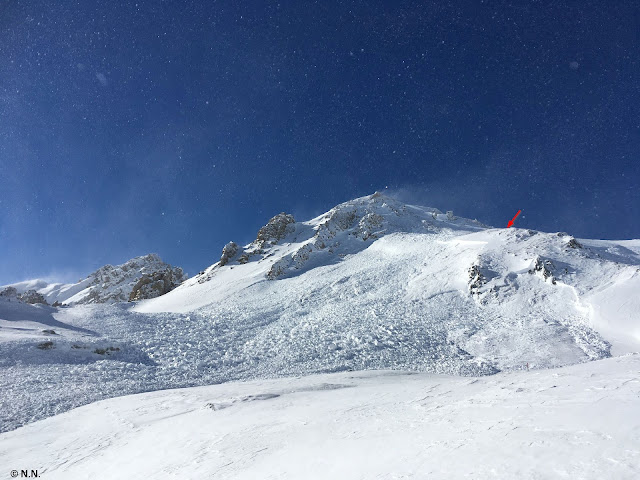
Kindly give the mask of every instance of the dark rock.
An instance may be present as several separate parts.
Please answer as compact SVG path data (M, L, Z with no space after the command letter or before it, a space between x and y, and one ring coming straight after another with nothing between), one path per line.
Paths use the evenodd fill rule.
M116 347L109 347L105 348L95 348L94 353L101 355L109 355L113 352L121 351L120 350L120 348Z
M372 213L368 213L362 217L358 224L358 228L356 232L356 236L360 237L365 241L371 237L376 238L378 237L374 234L380 229L383 223L383 217L375 213L371 212Z
M12 287L7 287L1 291L0 292L0 297L4 297L13 298L17 297L18 295L16 288Z
M143 275L134 286L129 296L129 301L136 301L146 299L155 298L165 294L177 287L184 279L184 274L181 268L168 266L165 270Z
M542 259L541 257L537 257L534 265L533 269L529 270L529 274L533 274L537 272L541 273L542 276L545 281L550 278L553 285L557 283L553 276L553 272L555 269L555 265L549 260Z
M29 304L40 304L49 305L43 295L34 290L29 290L17 296L18 299L23 302Z
M54 348L54 342L50 341L46 341L39 344L37 346L38 349L45 350Z
M292 215L284 213L280 213L269 220L269 222L259 230L256 239L255 244L262 246L268 243L274 244L281 239L292 230L290 225L296 222Z
M239 250L239 246L234 242L232 241L228 243L223 247L222 254L220 260L220 266L224 266L232 259L236 256Z
M571 238L567 244L568 247L574 249L582 249L583 247L575 238L571 237Z
M472 294L479 294L479 289L487 283L487 279L482 273L478 265L473 265L468 269L469 277L469 289Z

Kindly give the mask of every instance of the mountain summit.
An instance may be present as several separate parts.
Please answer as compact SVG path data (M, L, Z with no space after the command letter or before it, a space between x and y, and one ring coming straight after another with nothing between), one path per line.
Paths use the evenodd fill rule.
M223 249L220 261L194 278L201 283L213 277L222 267L229 265L267 262L270 266L264 275L271 280L299 274L313 267L337 262L348 255L355 254L367 248L376 240L392 233L435 233L444 231L465 229L475 231L488 227L475 220L454 217L451 211L444 213L434 208L407 205L377 192L372 195L342 203L326 213L306 222L297 223L291 214L281 213L275 216L259 230L254 241L241 249L235 242L229 242Z
M166 295L136 305L138 312L205 312L213 318L235 312L229 322L244 330L260 325L238 352L238 359L258 358L265 369L289 371L350 368L419 368L438 372L476 374L531 366L552 367L605 357L613 352L636 351L640 343L640 328L637 321L638 302L629 301L625 293L640 286L640 243L636 241L608 241L578 240L565 233L548 233L516 228L494 228L432 208L407 205L380 193L346 202L309 221L297 222L292 215L282 213L272 218L258 233L255 240L242 248L233 241L224 246L220 260Z

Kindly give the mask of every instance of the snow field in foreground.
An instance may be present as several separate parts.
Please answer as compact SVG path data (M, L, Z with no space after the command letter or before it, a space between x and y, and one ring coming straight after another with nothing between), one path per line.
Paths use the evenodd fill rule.
M358 479L383 478L489 478L504 479L598 478L636 479L640 473L640 355L634 354L551 370L512 372L477 378L383 371L349 372L246 382L148 393L105 400L0 435L0 457L6 469L34 468L47 479L198 478L248 479L265 478L343 478Z

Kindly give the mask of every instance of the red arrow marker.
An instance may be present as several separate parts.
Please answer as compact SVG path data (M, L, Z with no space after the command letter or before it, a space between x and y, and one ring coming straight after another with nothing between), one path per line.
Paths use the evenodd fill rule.
M514 223L514 222L521 212L521 210L518 210L518 211L514 217L513 218L513 219L508 222L508 224L507 228L510 228Z

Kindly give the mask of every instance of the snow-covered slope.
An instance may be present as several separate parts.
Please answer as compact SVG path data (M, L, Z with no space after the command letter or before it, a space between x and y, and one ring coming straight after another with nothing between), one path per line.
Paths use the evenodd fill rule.
M41 418L108 397L167 388L202 385L237 380L356 370L390 369L473 376L499 372L558 367L640 350L640 295L640 241L581 241L563 233L546 233L520 229L495 229L430 208L405 205L380 194L349 201L308 222L296 222L285 213L277 216L260 230L254 242L243 247L228 243L220 261L164 296L134 304L82 305L57 310L44 306L0 307L0 430L9 430Z
M377 342L375 333L386 322L405 324L414 333L425 325L432 334L440 328L447 342L455 344L480 362L490 360L499 370L526 361L548 366L607 356L612 341L618 354L640 349L640 297L631 293L640 288L640 241L579 241L565 233L547 233L518 229L495 229L435 209L406 205L378 193L345 203L310 221L296 223L291 215L279 214L260 230L255 241L242 248L232 242L224 248L221 260L168 294L136 306L138 312L186 312L209 309L213 313L226 303L257 306L257 316L276 310L280 318L274 322L283 331L298 332L302 325L325 326L342 338L357 324L372 335L365 343ZM339 338L330 338L330 343L341 349ZM311 343L323 342L324 335Z
M640 356L631 355L554 370L511 372L488 377L468 378L395 372L353 372L155 392L103 401L0 435L0 456L4 469L35 469L43 479L201 478L248 479L369 479L380 478L453 479L640 479Z
M444 214L434 208L407 205L379 193L340 204L326 213L306 222L295 222L293 216L283 213L275 216L258 232L256 240L242 248L232 241L223 248L221 260L187 281L171 295L157 301L144 303L137 310L143 312L177 311L186 312L214 303L261 281L291 278L318 267L332 266L340 263L347 257L364 251L379 239L394 233L417 234L441 234L443 239L459 233L482 230L485 226L475 220L456 218L451 211Z
M150 254L134 258L121 265L116 266L108 265L102 267L78 282L73 284L49 283L43 280L29 280L0 287L0 291L10 287L15 288L18 293L22 293L33 290L42 295L48 304L58 303L67 305L97 303L107 303L122 302L145 298L152 298L163 294L179 285L186 277L181 268L172 266L163 262L157 254Z

